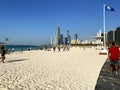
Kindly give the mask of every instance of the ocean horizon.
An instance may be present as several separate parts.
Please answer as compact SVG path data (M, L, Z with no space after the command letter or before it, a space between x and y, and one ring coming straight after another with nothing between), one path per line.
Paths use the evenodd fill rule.
M41 46L29 45L5 45L5 48L9 51L13 51L11 50L16 51L25 51L30 49L31 50L37 50L43 48L45 46Z

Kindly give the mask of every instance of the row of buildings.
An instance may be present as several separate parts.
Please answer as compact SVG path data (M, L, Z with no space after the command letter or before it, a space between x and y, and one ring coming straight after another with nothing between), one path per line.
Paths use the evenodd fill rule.
M51 45L55 46L60 45L69 45L73 44L71 45L78 44L98 44L102 45L103 44L102 39L102 35L101 37L102 33L101 35L101 30L98 32L96 36L92 36L90 37L95 39L93 41L89 40L79 40L78 38L78 34L74 34L74 36L72 40L70 34L69 30L67 30L67 33L64 37L64 35L60 33L60 29L59 25L56 29L56 32L54 38L51 38Z
M117 27L116 30L111 30L105 33L105 42L108 46L109 45L112 43L110 42L114 42L113 41L117 43L117 45L120 45L120 27ZM98 44L103 45L104 43L104 33L101 33L101 29L97 34L96 36L91 36L91 38L95 38L96 40L94 43L94 44ZM93 43L94 42L90 42L92 45Z
M106 36L107 40L106 40L109 44L109 42L114 41L118 43L120 43L120 27L117 27L116 30L111 30L105 34L108 34L106 35L107 37Z
M117 45L120 45L120 26L115 29L117 30L111 30L105 33L105 43L108 45L112 44L110 43L113 42L113 41L117 43ZM102 44L103 46L104 42L104 33L101 33L101 31L99 31L96 36L91 36L97 39L96 40L97 44Z
M56 29L56 32L54 38L51 38L51 45L55 45L53 46L60 45L70 45L72 40L71 39L70 33L68 29L67 32L67 33L64 37L64 35L60 33L60 29L59 25ZM74 34L74 40L77 41L78 39L78 35L76 34Z
M74 38L72 40L71 38L69 30L67 30L67 32L65 36L64 35L60 33L60 29L59 25L56 29L56 32L54 38L51 38L51 45L55 45L53 46L59 45L63 45L78 44L96 44L103 45L104 43L103 44L104 40L103 42L104 38L103 34L104 36L104 34L100 32L102 31L100 29L96 36L92 36L90 37L96 39L93 41L86 40L82 41L78 40L78 35L76 34L74 34ZM106 42L105 43L109 44L113 41L117 42L117 44L120 44L120 27L117 27L116 30L111 30L105 33L105 39Z

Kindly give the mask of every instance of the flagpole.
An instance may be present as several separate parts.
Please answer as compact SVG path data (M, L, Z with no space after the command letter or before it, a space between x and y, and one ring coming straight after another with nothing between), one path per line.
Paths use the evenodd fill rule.
M106 43L105 30L105 3L103 6L103 23L104 35L104 43L103 41L104 45L104 50L106 47Z

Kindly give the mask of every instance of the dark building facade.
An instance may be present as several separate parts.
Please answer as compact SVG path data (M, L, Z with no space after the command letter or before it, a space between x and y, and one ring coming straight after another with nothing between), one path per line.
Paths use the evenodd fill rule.
M60 36L60 44L62 44L63 46L64 42L64 37L62 33Z
M108 32L107 37L107 42L109 43L113 41L118 42L116 43L120 43L120 26L115 29L117 30L112 30Z
M115 30L112 30L108 32L107 36L107 40L108 42L111 41L115 41L116 40L115 35Z
M68 45L68 38L66 36L64 39L64 45Z
M117 27L116 30L115 34L116 32L116 42L120 42L120 27Z
M101 40L104 44L104 33L101 34L102 38ZM106 31L105 36L105 44L107 41L107 35L108 33Z
M71 38L69 34L69 29L67 32L67 37L68 39L67 44L70 45L71 43Z
M78 36L77 34L74 34L74 38L77 42Z

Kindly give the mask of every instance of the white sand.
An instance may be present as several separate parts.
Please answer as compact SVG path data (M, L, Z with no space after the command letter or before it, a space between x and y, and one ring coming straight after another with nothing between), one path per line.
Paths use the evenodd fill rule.
M107 57L107 55L99 55L99 51L94 49L95 48L88 48L85 50L82 49L84 48L71 48L70 51L52 52L54 51L39 51L41 50L35 51L30 51L18 52L7 55L6 56L6 61L3 65L3 63L0 63L0 90L94 90L100 71Z

